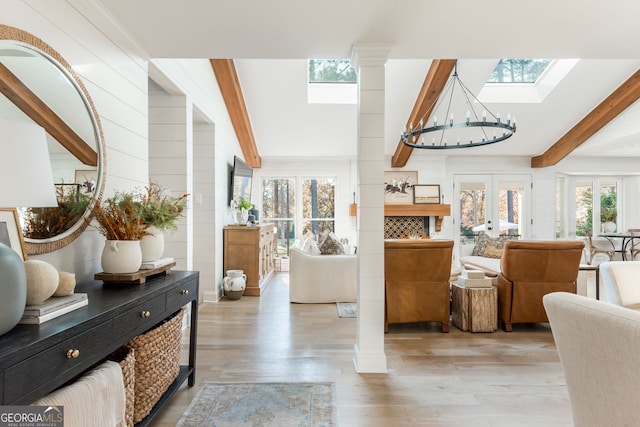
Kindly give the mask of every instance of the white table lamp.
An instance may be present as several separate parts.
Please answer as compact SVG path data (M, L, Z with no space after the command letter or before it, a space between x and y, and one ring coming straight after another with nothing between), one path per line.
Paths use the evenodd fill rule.
M27 121L4 119L0 118L0 207L6 208L29 207L56 207L57 203L45 131L42 127ZM12 249L7 238L10 224L0 222L0 255L0 291L3 295L0 299L0 335L10 331L20 320L25 309L27 288L26 275L23 260L16 250Z

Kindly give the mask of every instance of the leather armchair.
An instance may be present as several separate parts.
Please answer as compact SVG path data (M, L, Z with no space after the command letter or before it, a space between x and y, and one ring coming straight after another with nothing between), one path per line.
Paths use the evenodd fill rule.
M542 301L544 295L553 292L563 292L576 293L576 282L579 270L580 261L584 247L584 241L506 241L501 259L501 272L498 277L497 283L498 293L498 318L502 323L504 331L511 332L513 323L547 323L548 319Z
M384 256L385 268L385 331L388 331L388 324L401 323L428 322L440 322L442 332L448 332L450 317L450 282L452 255L454 242L452 240L410 239L385 240Z

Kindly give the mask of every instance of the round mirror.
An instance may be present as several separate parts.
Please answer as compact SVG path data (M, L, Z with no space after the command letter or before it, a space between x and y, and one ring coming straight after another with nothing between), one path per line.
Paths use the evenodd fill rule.
M45 128L59 207L49 208L19 207L20 218L28 254L41 254L59 249L69 244L85 229L92 210L92 203L99 202L104 186L104 172L105 158L102 129L93 103L80 79L65 60L55 50L30 33L0 24L0 117L32 121Z

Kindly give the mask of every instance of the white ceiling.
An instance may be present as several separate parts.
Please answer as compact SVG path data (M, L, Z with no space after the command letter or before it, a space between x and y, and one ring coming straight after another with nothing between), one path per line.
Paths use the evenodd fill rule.
M509 112L518 118L518 129L514 137L502 143L471 149L446 150L446 155L493 155L532 156L541 154L640 67L640 24L640 2L629 0L611 0L605 4L591 0L542 0L533 3L496 0L477 2L452 2L448 0L326 0L320 3L300 0L238 1L200 0L180 1L158 0L105 0L102 5L119 21L150 56L156 58L234 58L259 151L263 158L355 156L357 112L355 105L311 105L306 102L306 58L349 58L355 43L385 43L391 46L386 72L385 148L388 156L394 152L432 58L459 58L458 69L461 80L477 94L498 58L583 58L541 104L487 104L492 111ZM573 153L582 156L640 156L640 108L638 102ZM433 155L429 150L414 150L413 156Z

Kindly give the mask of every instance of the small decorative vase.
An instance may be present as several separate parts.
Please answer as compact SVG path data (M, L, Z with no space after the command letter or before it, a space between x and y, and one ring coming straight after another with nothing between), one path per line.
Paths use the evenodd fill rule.
M2 297L0 300L0 335L4 334L17 325L23 315L26 302L27 289L26 282L26 272L21 258L13 249L6 245L0 243L0 270L2 273L0 277L0 285L2 289Z
M129 241L123 240L107 240L103 249L101 261L103 272L112 274L131 273L137 272L140 268L142 261L142 254L139 240L133 240Z
M225 296L229 299L235 300L241 297L246 287L246 276L242 270L227 270L227 276L223 280L223 287L225 292Z
M239 224L246 224L248 220L248 217L249 213L247 210L247 209L242 208L237 211L237 219Z
M152 225L148 230L151 234L143 237L140 242L140 245L142 253L142 262L148 262L155 261L161 258L164 252L164 238L163 231Z

